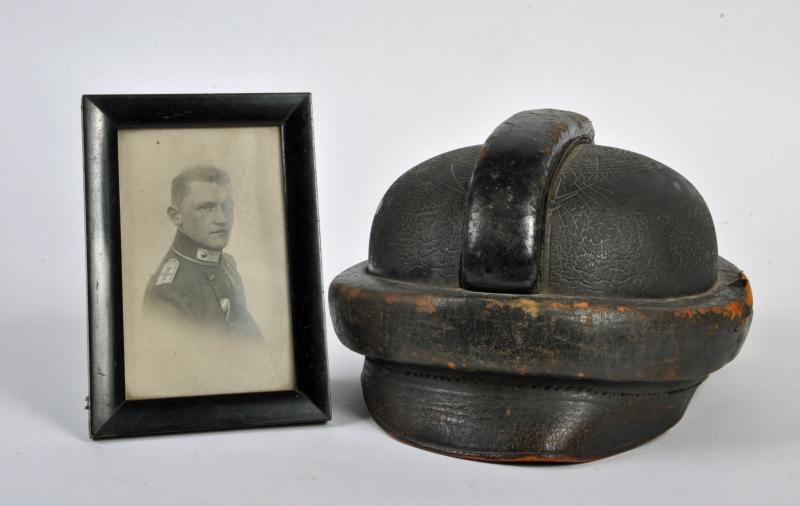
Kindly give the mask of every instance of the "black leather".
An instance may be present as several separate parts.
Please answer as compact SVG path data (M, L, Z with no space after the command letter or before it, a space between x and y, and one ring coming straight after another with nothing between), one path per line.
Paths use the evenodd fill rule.
M540 290L553 293L643 297L667 297L697 293L712 287L717 271L717 245L712 218L700 194L684 177L666 166L642 155L610 147L582 144L572 148L551 183L544 224ZM423 162L401 176L386 193L375 215L370 238L369 273L389 278L452 287L460 287L460 265L467 208L467 193L481 146L473 146L448 152Z
M475 163L467 200L461 271L461 287L472 290L505 293L533 293L538 289L543 223L549 183L562 157L577 143L592 142L594 133L591 123L585 116L566 111L544 109L520 112L508 119L495 129L485 142Z
M457 287L458 281L466 197L474 164L481 146L472 146L451 151L427 160L406 172L389 188L376 211L370 235L368 268L370 273L399 280L422 281L428 284Z
M373 221L368 260L338 275L330 285L329 302L333 325L342 343L366 357L362 382L365 399L373 418L394 437L419 447L459 457L500 462L583 462L616 453L655 437L680 419L697 385L739 353L752 319L753 298L747 278L737 267L718 257L714 225L703 198L687 180L661 163L632 152L591 144L592 130L587 118L566 111L538 110L516 114L492 132L485 144L452 151L428 160L402 175L386 193Z
M716 280L718 252L713 222L705 202L689 181L665 165L639 154L606 146L581 145L574 148L553 182L547 211L545 243L547 247L547 259L544 276L545 290L552 293L640 297L667 297L691 294L708 290Z

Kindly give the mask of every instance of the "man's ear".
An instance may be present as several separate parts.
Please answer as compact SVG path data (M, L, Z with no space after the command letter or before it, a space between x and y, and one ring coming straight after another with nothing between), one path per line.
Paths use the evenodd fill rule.
M170 220L176 227L180 226L182 222L182 218L180 213L173 205L167 208L167 213Z

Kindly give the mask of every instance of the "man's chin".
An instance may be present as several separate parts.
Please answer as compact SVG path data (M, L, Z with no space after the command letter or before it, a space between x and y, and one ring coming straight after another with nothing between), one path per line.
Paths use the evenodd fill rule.
M220 251L226 247L230 239L226 235L223 239L223 237L215 237L213 236L208 238L203 246L207 249L213 250Z

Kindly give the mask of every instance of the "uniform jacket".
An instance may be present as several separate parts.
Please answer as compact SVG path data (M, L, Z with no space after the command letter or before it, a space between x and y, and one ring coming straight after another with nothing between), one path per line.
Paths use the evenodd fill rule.
M172 246L151 278L145 293L145 311L151 314L159 313L171 318L184 320L188 323L200 325L209 330L235 336L261 337L260 331L247 309L243 285L232 256L223 252L206 250L178 230Z

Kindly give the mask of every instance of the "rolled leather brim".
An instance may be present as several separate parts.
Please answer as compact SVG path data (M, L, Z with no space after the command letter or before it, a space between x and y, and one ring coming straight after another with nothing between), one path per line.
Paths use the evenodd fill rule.
M618 453L658 436L680 420L695 390L708 375L735 357L743 344L752 318L752 296L747 278L733 265L720 257L717 281L707 292L664 299L638 299L567 296L555 294L497 294L398 281L371 275L362 263L339 275L332 283L329 298L333 322L341 342L366 357L362 381L365 400L375 421L392 436L418 447L458 457L499 462L583 462Z

